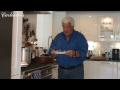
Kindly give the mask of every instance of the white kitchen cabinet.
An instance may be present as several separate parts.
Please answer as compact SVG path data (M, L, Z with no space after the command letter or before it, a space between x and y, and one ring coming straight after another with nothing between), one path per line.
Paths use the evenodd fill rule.
M38 39L37 43L38 45L36 46L40 47L44 47L48 48L48 40L49 36L52 36L52 11L51 14L37 14L37 18L36 29L36 38Z
M63 18L66 16L66 12L64 11L58 11L60 12L55 11L54 13L53 11L53 30L52 35L54 39L55 37L58 33L59 33L63 31L62 24L63 23L61 23Z
M93 79L94 75L92 74L94 74L93 69L94 64L93 66L94 61L84 61L84 79Z
M117 69L118 73L117 71L118 75L118 79L120 79L120 62L118 62L118 71Z
M94 79L117 79L117 62L101 61L94 61Z
M117 27L117 19L116 15L109 14L105 14L103 13L102 15L98 15L98 35L99 41L116 41L116 32L117 34L116 30L117 31L116 25Z
M80 26L80 22L79 18L80 20L80 15L78 14L69 14L69 16L73 18L75 23L74 29L80 32L81 32Z
M52 79L58 79L58 65L55 65L55 68L52 69Z
M79 24L80 30L82 34L83 32L83 34L86 38L88 41L97 41L98 40L97 36L98 38L97 24L97 15L93 15L90 14L86 15L80 15Z
M116 33L116 41L118 41L119 43L120 39L120 14L119 14L115 17L117 17L117 29L115 35Z
M97 24L97 15L85 14L81 14L83 15L76 13L78 14L67 14L70 16L74 18L75 24L75 28L74 26L75 30L76 30L80 32L85 36L88 41L97 41L98 40L97 36L98 38Z

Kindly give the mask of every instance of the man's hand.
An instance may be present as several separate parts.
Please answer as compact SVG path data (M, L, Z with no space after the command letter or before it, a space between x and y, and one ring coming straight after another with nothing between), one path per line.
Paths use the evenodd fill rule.
M57 54L56 53L55 54L56 50L52 50L51 52L51 56L54 58L56 58Z
M75 56L75 51L73 50L69 50L66 52L66 56L67 54L70 58L71 57Z

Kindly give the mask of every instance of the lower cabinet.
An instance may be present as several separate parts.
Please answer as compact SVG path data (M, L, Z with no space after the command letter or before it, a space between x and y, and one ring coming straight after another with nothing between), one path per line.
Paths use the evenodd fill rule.
M85 61L84 64L84 79L93 79L93 62L95 61Z
M117 79L117 62L101 61L94 61L94 79Z
M119 62L105 61L85 61L84 64L84 78L87 79L117 79L118 77L118 71L120 72L120 70L118 70L118 63ZM120 76L119 77L120 79Z
M118 62L118 79L120 79L120 62Z
M55 68L53 68L52 71L52 79L58 79L58 65L54 65L57 67Z

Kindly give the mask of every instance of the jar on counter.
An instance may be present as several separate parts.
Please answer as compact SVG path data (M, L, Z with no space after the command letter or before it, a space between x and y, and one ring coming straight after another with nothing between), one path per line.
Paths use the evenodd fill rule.
M32 54L31 57L33 59L35 59L35 50L33 50L31 54Z
M35 56L38 57L39 57L39 47L35 47Z
M43 47L40 47L39 50L39 57L41 57L43 53Z

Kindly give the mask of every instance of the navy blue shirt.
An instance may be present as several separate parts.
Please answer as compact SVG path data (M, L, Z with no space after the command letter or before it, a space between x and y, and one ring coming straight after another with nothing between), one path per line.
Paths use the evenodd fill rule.
M72 66L77 65L83 63L83 62L86 58L86 56L88 49L88 44L86 39L83 34L79 32L74 30L70 36L69 40L67 41L65 34L62 32L57 35L52 42L50 47L49 52L48 54L51 55L51 50L56 50L54 49L59 50L67 50L65 51L70 50L75 50L79 52L80 53L80 57L70 57L64 54L58 54L56 58L56 63L61 66Z

